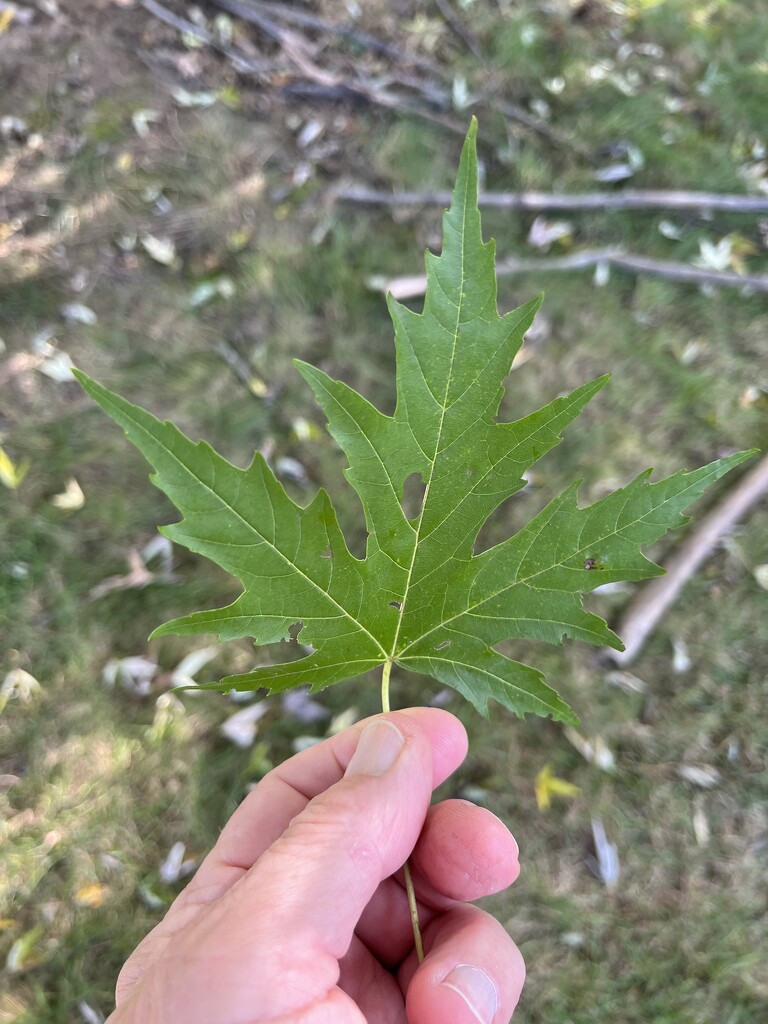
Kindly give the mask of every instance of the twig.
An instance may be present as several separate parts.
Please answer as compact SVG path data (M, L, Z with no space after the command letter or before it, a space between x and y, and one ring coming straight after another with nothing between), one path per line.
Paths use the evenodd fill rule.
M265 33L279 42L283 41L287 34L286 30L280 27L263 13L258 11L255 4L249 4L240 0L212 0L213 5L228 13L254 24Z
M237 71L250 74L259 74L270 69L271 65L253 60L240 53L236 48L221 43L205 29L194 23L176 15L155 0L140 0L144 9L165 23L179 31L215 48L230 60Z
M450 5L449 0L435 0L436 4L440 11L444 19L453 32L466 46L475 56L482 60L486 58L485 57L474 38L465 27Z
M313 59L314 54L307 40L291 30L283 28L256 11L251 11L248 19L279 42L285 55L305 80L335 98L361 99L373 105L415 116L439 125L463 137L466 127L446 116L418 106L387 90L380 84L360 75L349 77L319 66ZM213 0L217 6L233 11L244 7L243 0ZM286 87L295 92L295 87Z
M230 0L229 5L223 0L210 0L215 6L226 9L245 20L249 20L249 13L261 12L282 20L286 23L301 26L345 38L371 51L388 57L393 60L400 61L406 56L403 51L367 33L332 23L300 9L267 0Z
M624 652L606 651L611 660L625 666L637 657L644 643L679 595L683 587L706 559L710 557L719 542L762 496L768 494L768 456L764 456L758 464L742 478L730 494L703 519L668 561L666 575L656 578L646 585L625 613L617 629L625 645Z
M674 190L635 190L627 189L617 192L600 192L576 194L561 194L529 191L523 192L485 193L479 196L479 204L486 207L537 212L550 210L579 211L610 209L665 209L725 211L745 213L768 212L768 196L753 196ZM429 206L433 205L446 207L450 205L451 196L450 192L424 192L408 191L396 193L357 186L348 186L335 191L334 197L342 201L362 204L396 206L414 205Z
M616 248L604 248L584 251L561 257L534 259L522 259L510 257L498 263L496 270L498 276L528 273L540 273L570 271L606 264L638 273L661 277L666 279L698 284L708 284L723 287L749 288L755 291L768 292L768 275L742 275L734 272L709 270L678 262L655 260L626 252ZM426 288L426 278L423 274L393 278L375 277L370 279L370 286L376 290L391 292L394 298L402 300L423 295Z
M316 67L309 69L306 63L295 60L298 51L307 52L307 41L294 32L283 29L266 16L267 9L274 16L306 27L319 27L319 19L311 26L307 15L286 17L281 5L260 3L255 0L210 0L215 6L257 26L263 31L279 41L287 55L309 80L327 88L346 91L350 95L364 98L367 102L390 110L394 109L439 125L460 136L464 136L466 128L447 115L453 106L450 91L427 80L400 77L401 82L418 93L429 107L407 103L391 92L387 92L382 85L360 75L344 77ZM556 146L570 148L588 161L594 162L588 148L518 106L502 100L487 100L488 107L508 119L519 123L543 136ZM421 60L419 67L445 80L446 71ZM394 61L411 63L405 54L393 49L389 54ZM438 104L441 113L430 108ZM331 26L324 22L323 29L330 30Z

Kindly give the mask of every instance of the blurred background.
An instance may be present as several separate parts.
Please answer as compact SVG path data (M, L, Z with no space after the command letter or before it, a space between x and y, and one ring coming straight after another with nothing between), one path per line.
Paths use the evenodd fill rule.
M319 694L236 702L224 696L168 693L177 682L211 680L269 658L269 650L205 645L205 638L145 639L157 624L181 613L228 602L238 590L220 571L157 537L156 526L175 519L139 456L71 380L72 363L243 465L260 448L296 500L306 504L321 484L332 492L353 551L363 546L362 511L342 475L344 464L290 359L300 357L343 379L389 412L393 402L394 346L382 290L391 279L420 274L424 247L440 248L441 192L451 186L470 114L478 115L484 187L493 193L545 192L537 208L486 207L483 227L512 271L499 280L502 312L546 290L546 302L508 381L502 414L512 419L605 371L613 380L484 532L485 543L510 533L574 477L583 478L582 501L594 500L651 465L663 474L766 442L768 434L768 17L760 0L471 0L269 3L258 0L189 4L174 0L1 0L0 5L0 542L0 1023L99 1022L110 1012L117 970L141 937L160 919L249 787L293 751L378 709L378 679L366 676ZM461 717L470 732L470 757L440 793L481 802L503 818L519 839L523 872L513 890L487 902L523 948L530 976L516 1019L527 1024L753 1024L768 1019L768 714L768 507L755 500L699 567L632 663L618 665L582 645L516 645L515 655L540 667L582 718L578 731L493 709L491 724L427 679L393 677L393 706L437 701ZM620 208L628 190L703 190L740 196L729 208L670 199ZM631 612L637 589L615 587L595 594L589 606L615 625ZM737 488L749 466L727 477L695 512L699 519ZM568 209L552 197L607 192L591 209ZM682 530L650 553L664 563L687 534Z

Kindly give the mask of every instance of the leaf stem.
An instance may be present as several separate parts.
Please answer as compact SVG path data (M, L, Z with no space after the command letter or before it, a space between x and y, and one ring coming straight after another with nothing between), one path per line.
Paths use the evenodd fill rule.
M409 861L406 861L403 867L407 895L413 930L415 947L419 964L424 960L423 942L420 928L417 903L410 867ZM388 658L383 667L381 690L382 711L387 714L390 710L389 688L392 660Z
M414 887L411 874L409 860L404 863L404 874L413 930L415 947L419 964L424 961L424 951Z
M384 665L382 673L381 695L382 711L386 713L390 712L389 686L392 663L392 659L387 659Z

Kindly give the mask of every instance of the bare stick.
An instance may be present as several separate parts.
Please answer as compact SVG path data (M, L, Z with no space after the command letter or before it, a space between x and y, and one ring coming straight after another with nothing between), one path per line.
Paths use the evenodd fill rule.
M624 652L610 651L606 652L611 659L620 665L626 665L636 658L646 640L680 594L683 587L705 560L709 558L720 541L760 498L768 493L768 456L764 456L761 460L711 512L701 520L685 541L668 561L666 574L647 583L625 613L617 629L625 645Z
M558 272L577 270L605 264L637 273L695 284L706 284L722 287L748 288L760 292L768 292L768 275L744 275L729 271L714 271L679 262L655 260L642 256L625 252L617 248L604 248L583 251L560 257L525 259L510 257L500 261L496 268L498 276L507 276L516 274ZM402 300L423 295L426 288L426 278L423 274L388 279L384 277L370 278L371 288L385 292L391 292L394 298Z
M406 56L403 51L367 33L340 25L336 25L301 9L268 0L232 0L228 3L224 0L212 0L213 4L247 20L253 20L249 16L260 12L282 20L287 23L301 26L345 38L373 52L379 53L393 60L403 60Z
M192 22L178 16L155 0L141 0L142 5L148 12L175 29L219 50L232 62L236 70L242 73L260 73L270 69L271 65L249 59L233 47L219 43L207 30Z
M485 207L538 212L550 210L577 211L612 209L652 209L703 210L755 213L768 213L768 196L753 196L672 190L637 190L628 189L617 192L602 192L575 194L562 194L539 192L517 192L487 193L479 195L479 204ZM396 193L357 186L348 186L337 190L333 196L340 201L362 204L396 206L412 205L449 207L451 198L450 192L433 192L427 193L411 191Z
M453 106L450 92L425 79L401 77L401 81L420 95L423 104L410 103L383 88L381 84L360 75L343 77L295 59L299 51L307 51L307 41L294 32L284 29L266 16L267 11L274 17L302 26L329 29L328 24L305 15L294 12L289 17L279 4L260 3L255 0L211 0L216 6L256 26L280 42L287 56L309 80L327 88L332 88L329 79L334 78L333 87L343 87L362 97L371 104L399 111L439 125L463 137L466 127L447 115ZM513 120L538 133L557 146L570 148L591 161L591 155L586 147L518 106L502 100L488 100L488 106L508 119ZM406 54L390 47L387 54L395 61L412 63ZM419 67L445 79L445 71L421 60ZM436 103L443 109L441 114L431 108ZM369 46L374 38L368 37Z
M475 56L481 59L485 59L483 54L474 38L465 27L461 20L451 7L449 0L436 0L436 3L445 21L454 33L466 46Z

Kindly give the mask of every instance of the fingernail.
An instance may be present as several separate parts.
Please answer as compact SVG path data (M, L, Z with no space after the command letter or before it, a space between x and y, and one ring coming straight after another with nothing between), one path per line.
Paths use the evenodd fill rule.
M498 1007L497 991L494 984L490 978L482 969L466 964L459 964L449 973L441 984L457 993L465 1002L474 1016L480 1024L491 1024Z
M345 772L346 776L366 775L375 776L383 774L393 766L405 743L404 737L394 724L383 719L369 724L362 732L356 749Z

